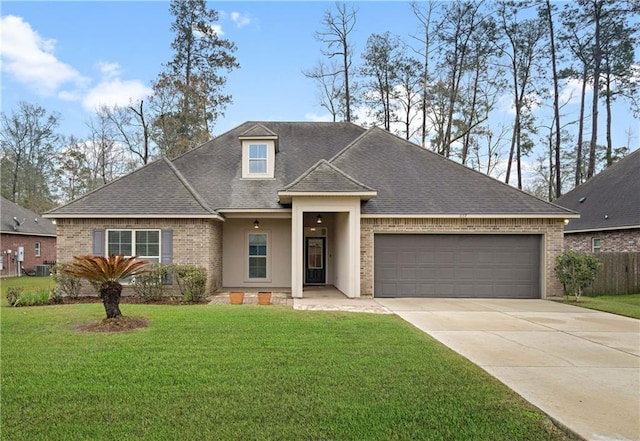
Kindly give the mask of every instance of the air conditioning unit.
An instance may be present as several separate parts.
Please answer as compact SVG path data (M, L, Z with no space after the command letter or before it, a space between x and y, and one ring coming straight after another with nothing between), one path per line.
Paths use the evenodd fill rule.
M36 276L41 277L45 277L50 275L51 273L51 269L50 265L37 265L35 266Z

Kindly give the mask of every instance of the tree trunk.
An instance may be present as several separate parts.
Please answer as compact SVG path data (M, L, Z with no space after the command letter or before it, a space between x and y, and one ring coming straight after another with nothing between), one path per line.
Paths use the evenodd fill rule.
M117 282L110 281L108 282L104 282L100 287L100 292L105 310L107 319L123 316L119 308L119 303L122 289L122 285Z

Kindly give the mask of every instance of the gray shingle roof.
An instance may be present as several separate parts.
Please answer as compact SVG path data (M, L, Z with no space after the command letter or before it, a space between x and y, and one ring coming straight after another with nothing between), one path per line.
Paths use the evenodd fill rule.
M314 192L373 192L375 190L357 181L337 168L337 167L322 159L292 183L285 187L282 191L299 193Z
M210 216L214 214L212 210L202 203L200 198L180 174L176 173L171 163L165 159L160 159L137 170L132 173L103 186L72 202L49 212L52 217L72 215L99 216L111 215L118 216L144 216L148 215L185 216Z
M541 200L501 182L452 161L378 128L373 128L354 142L330 162L362 183L377 189L378 196L363 204L363 214L468 214L571 215L570 211Z
M299 191L377 191L377 195L362 205L364 214L420 214L424 215L461 214L571 215L570 211L538 199L505 184L462 166L377 128L367 130L351 123L281 122L254 122L245 123L192 150L169 162L165 160L156 161L73 202L50 212L50 216L134 215L211 216L216 210L241 209L276 209L288 207L279 202L278 192L283 189ZM240 138L257 133L259 137L277 135L279 148L275 158L275 174L273 180L242 179L242 153Z
M0 232L7 234L17 234L56 237L56 226L48 219L43 218L34 212L18 205L2 197L0 201ZM18 219L19 225L14 221L14 217Z
M603 230L630 227L640 227L640 150L636 150L623 159L615 163L587 181L559 198L554 202L557 204L580 213L580 218L572 220L565 228L566 232L586 230Z

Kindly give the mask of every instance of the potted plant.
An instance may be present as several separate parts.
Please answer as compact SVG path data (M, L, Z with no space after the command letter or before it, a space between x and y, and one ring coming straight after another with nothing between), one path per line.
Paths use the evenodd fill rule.
M270 292L258 292L258 304L261 305L269 305L271 302L272 293Z
M244 299L244 292L230 292L229 295L230 303L236 305L242 304Z

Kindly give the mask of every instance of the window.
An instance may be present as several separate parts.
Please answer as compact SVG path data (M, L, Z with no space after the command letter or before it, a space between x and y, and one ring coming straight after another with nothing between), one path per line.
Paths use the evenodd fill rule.
M136 255L142 259L155 263L160 262L160 230L108 230L107 235L107 255L122 255L129 257Z
M593 238L592 241L592 252L595 253L600 252L601 250L601 239L599 238Z
M35 242L35 257L41 257L41 243L39 242Z
M257 234L251 232L248 236L248 279L267 279L268 240L267 234L263 233Z
M249 144L249 174L267 174L267 144Z

